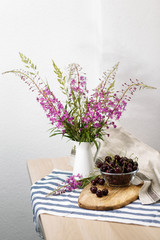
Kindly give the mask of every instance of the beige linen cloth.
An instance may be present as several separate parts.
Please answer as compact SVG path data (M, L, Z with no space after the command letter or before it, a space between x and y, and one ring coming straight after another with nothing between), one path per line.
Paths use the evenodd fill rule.
M139 170L133 182L134 185L138 185L143 182L144 182L139 194L139 198L142 204L151 204L156 202L160 200L160 153L144 143L136 138L126 131L123 127L118 127L115 129L111 128L106 132L110 134L109 138L106 134L102 143L101 141L101 146L97 158L104 159L107 154L118 154L122 155L125 154L129 157L133 153L132 157L138 157Z

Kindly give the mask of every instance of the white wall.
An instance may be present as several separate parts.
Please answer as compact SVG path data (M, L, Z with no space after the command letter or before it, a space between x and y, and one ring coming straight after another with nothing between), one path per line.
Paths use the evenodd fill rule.
M138 79L149 85L157 87L157 90L142 90L141 92L137 92L128 105L127 110L119 123L126 128L126 129L146 143L160 151L160 145L159 141L160 133L159 125L160 119L160 75L159 71L160 65L160 1L156 0L124 0L120 1L116 0L108 1L102 0L102 32L101 63L102 61L101 68L103 72L110 64L120 61L119 69L117 79L119 82L127 81L131 78L133 80Z
M6 0L1 2L0 11L0 73L8 70L22 66L18 54L19 50L29 57L38 65L41 75L47 78L58 95L57 87L52 68L51 59L53 58L59 67L66 67L68 63L77 62L84 68L88 76L89 89L96 86L103 71L113 66L116 62L120 61L119 71L117 76L118 84L131 78L138 78L146 83L158 87L155 91L145 90L137 94L129 105L120 123L127 129L145 142L160 151L159 141L160 135L159 127L160 117L159 107L160 103L159 61L160 55L160 22L159 18L160 4L159 0L120 0L100 0L42 0L36 1L30 0L26 1L22 0ZM60 137L49 138L49 124L42 109L36 101L33 93L29 92L26 85L13 75L0 75L0 161L1 165L0 170L0 197L1 201L0 214L1 238L7 240L13 239L22 240L37 239L32 222L32 215L29 194L30 183L26 167L26 159L48 157L52 158L69 154L71 144Z

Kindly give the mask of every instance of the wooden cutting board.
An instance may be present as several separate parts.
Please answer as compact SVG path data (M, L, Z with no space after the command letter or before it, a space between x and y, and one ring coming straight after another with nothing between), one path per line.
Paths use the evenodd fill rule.
M96 194L91 193L90 189L91 185L92 184L89 184L83 189L79 197L78 201L79 207L87 209L98 210L108 210L117 209L127 205L137 199L139 195L139 191L142 186L143 185L139 185L137 186L131 185L127 187L109 187L106 185L103 186L97 185L98 189L102 189L101 190L106 187L108 190L108 195L100 198L96 196Z

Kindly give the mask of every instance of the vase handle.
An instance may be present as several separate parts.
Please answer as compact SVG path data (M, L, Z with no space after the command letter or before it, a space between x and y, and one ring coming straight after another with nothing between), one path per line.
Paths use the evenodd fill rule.
M96 152L93 159L95 164L96 160L99 150L101 146L101 142L99 141L97 141ZM98 147L97 148L97 146L98 146Z

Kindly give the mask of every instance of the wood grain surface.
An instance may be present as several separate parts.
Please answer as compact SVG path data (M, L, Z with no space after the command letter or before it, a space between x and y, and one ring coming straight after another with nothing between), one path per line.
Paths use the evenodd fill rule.
M83 189L79 197L78 203L81 208L96 210L108 210L117 209L127 205L137 199L139 194L139 191L142 185L137 186L131 185L127 187L108 187L107 185L101 186L102 185L97 185L97 188L102 190L103 188L107 188L108 190L108 195L106 196L101 197L101 198L96 196L96 194L93 194L90 190L91 184L89 184Z

